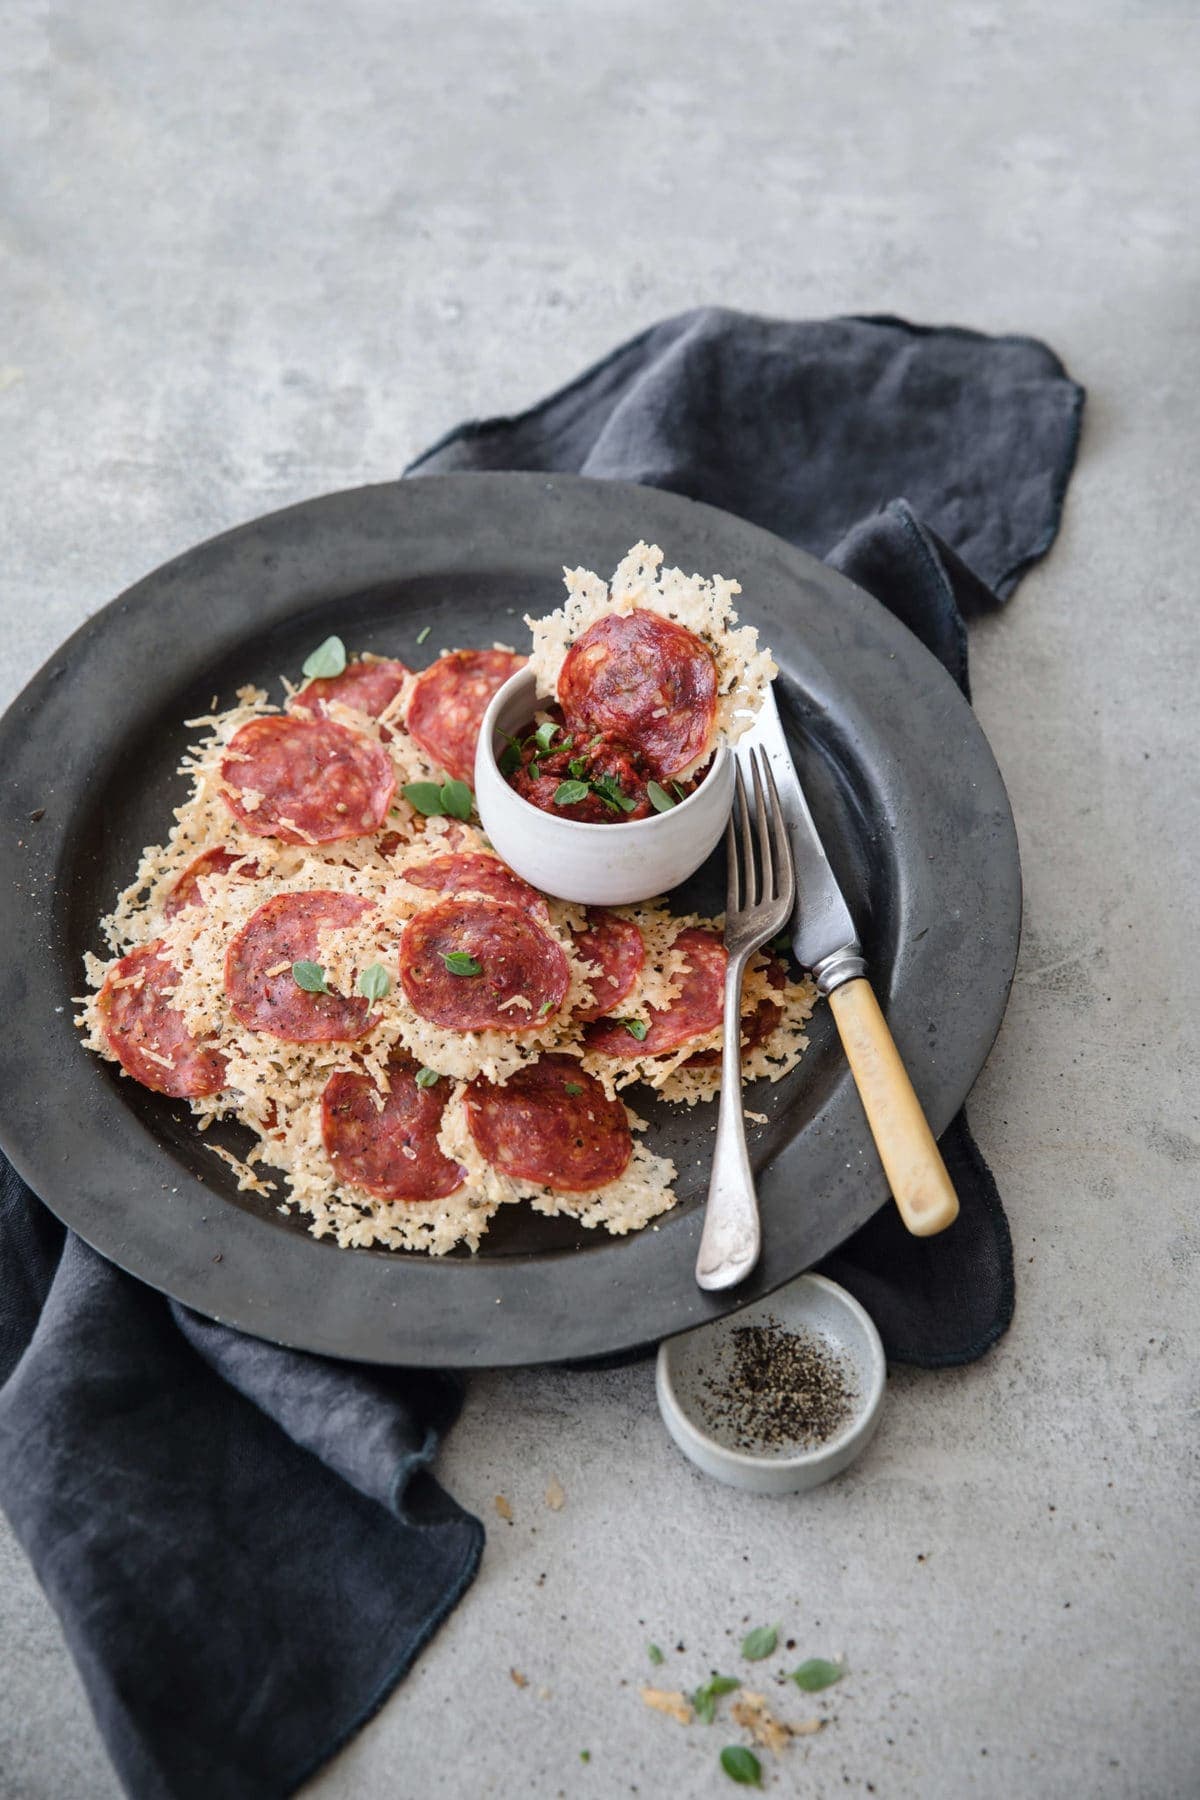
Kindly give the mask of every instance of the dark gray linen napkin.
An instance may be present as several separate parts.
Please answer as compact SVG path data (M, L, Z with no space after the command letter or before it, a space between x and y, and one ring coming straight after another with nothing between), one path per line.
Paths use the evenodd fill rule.
M115 1269L57 1223L0 1157L0 1501L57 1611L116 1770L137 1800L266 1800L292 1792L374 1712L474 1577L483 1528L438 1488L429 1465L461 1402L457 1377L368 1369L283 1350L203 1320ZM965 616L995 603L1052 541L1075 452L1083 394L1044 345L877 319L788 324L708 308L656 326L527 414L456 430L413 468L558 468L666 486L739 512L832 561L889 605L966 684ZM1002 1332L1012 1311L1011 1245L995 1185L961 1117L942 1140L964 1213L946 1237L918 1246L885 1210L824 1266L865 1299L894 1358L932 1365L969 1360Z

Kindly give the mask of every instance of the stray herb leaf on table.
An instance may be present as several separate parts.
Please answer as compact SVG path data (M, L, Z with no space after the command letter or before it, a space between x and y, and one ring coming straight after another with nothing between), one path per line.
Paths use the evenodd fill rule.
M741 1684L736 1678L715 1675L706 1683L696 1689L692 1697L692 1704L698 1718L709 1724L714 1723L716 1708L716 1700L720 1697L737 1690Z
M741 1745L730 1745L721 1750L719 1761L724 1772L737 1784L762 1787L762 1771L760 1762L753 1752Z
M820 1658L814 1658L806 1661L791 1673L790 1679L806 1692L819 1692L839 1681L846 1672L843 1665Z
M741 1653L747 1660L754 1661L762 1660L771 1655L777 1645L778 1631L776 1626L766 1626L753 1629L742 1640Z
M655 1665L661 1665L664 1661L664 1654L659 1646L655 1643L649 1643L647 1652L650 1662Z

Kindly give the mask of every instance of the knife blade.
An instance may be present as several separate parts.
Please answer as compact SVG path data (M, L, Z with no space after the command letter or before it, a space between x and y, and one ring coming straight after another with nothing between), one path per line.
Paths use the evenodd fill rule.
M797 904L791 922L792 942L798 962L811 971L820 992L827 998L892 1195L907 1229L917 1236L931 1236L953 1223L959 1209L953 1185L866 974L856 927L823 845L794 766L773 691L769 688L754 724L738 745L757 745L767 756L774 776L794 858Z
M739 746L758 745L770 762L788 832L795 868L797 903L791 922L792 943L797 960L804 968L845 979L865 971L856 926L830 863L797 775L778 710L773 687L768 688L754 725L739 741ZM838 961L827 969L822 967L835 957ZM826 991L819 974L818 985Z

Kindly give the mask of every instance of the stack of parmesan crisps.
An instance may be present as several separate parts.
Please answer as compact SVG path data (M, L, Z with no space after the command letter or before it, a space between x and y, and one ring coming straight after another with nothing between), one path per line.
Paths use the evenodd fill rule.
M480 720L490 695L524 660L505 647L445 652L420 674L389 658L343 659L276 706L258 688L241 688L234 707L186 722L200 735L181 766L192 785L164 845L150 847L102 928L112 955L85 959L91 992L80 1002L85 1044L146 1085L188 1102L203 1131L217 1119L237 1118L253 1139L242 1157L213 1144L240 1184L307 1215L312 1233L344 1245L444 1252L460 1245L476 1249L498 1207L519 1202L619 1234L640 1228L675 1204L675 1166L649 1148L627 1094L640 1086L687 1107L713 1099L719 1084L724 955L720 919L671 915L665 900L595 912L539 894L503 865L474 822L466 787ZM715 647L722 732L732 740L774 667L750 628L735 629L729 605L736 586L657 572L662 553L637 545L611 587L622 605L660 605ZM768 952L751 962L742 1002L746 1077L779 1080L800 1060L815 992ZM593 575L572 571L565 619L533 623L539 674L611 596Z

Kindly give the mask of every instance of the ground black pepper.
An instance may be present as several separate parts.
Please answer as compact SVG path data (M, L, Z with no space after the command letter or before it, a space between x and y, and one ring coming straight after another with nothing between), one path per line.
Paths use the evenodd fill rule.
M761 1325L736 1327L729 1333L728 1346L716 1371L701 1383L700 1404L709 1428L731 1447L745 1451L813 1448L834 1435L849 1420L858 1393L844 1358L813 1333L788 1329L772 1319Z

